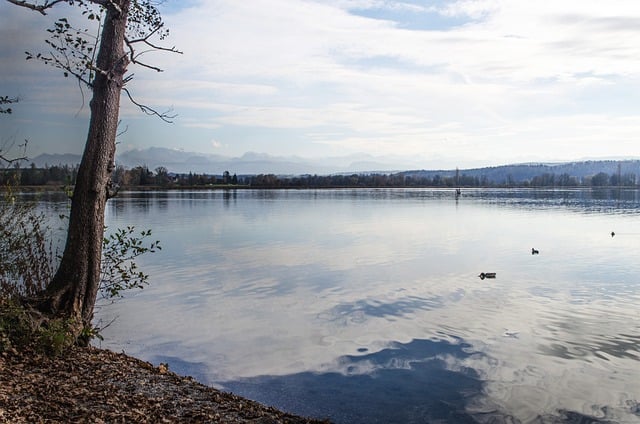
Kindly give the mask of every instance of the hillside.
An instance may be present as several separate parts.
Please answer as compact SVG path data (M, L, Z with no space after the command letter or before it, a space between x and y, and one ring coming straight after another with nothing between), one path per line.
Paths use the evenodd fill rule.
M553 164L520 164L481 168L457 170L460 178L464 176L488 181L497 184L503 184L508 182L521 183L546 174L558 176L564 175L582 180L586 177L591 177L599 173L604 173L610 175L617 175L619 171L622 177L627 174L640 175L640 160L625 160L621 161L607 160L594 160L588 161ZM433 178L437 176L455 178L456 170L417 170L402 172L404 176L416 178Z

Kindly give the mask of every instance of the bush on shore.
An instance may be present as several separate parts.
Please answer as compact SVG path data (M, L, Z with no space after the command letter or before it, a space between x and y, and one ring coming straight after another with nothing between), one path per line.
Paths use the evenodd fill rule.
M75 344L85 344L93 338L102 339L99 328L93 327L79 328L82 324L70 318L45 316L32 306L44 293L55 272L59 258L53 231L46 214L38 208L36 202L19 199L15 193L12 185L8 184L0 201L0 354L9 350L30 348L49 355L59 355ZM142 289L148 282L148 275L140 270L135 261L138 256L162 249L157 240L146 244L146 239L151 236L151 229L136 234L134 227L117 229L105 235L103 240L102 273L100 292L103 299L114 300L122 297L125 291L136 288Z

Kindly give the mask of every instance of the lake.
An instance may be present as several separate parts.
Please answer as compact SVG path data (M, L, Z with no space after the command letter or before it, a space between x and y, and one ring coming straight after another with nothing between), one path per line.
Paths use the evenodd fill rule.
M336 423L583 423L640 423L640 193L635 190L464 190L458 199L453 190L403 189L342 189L338 190L264 190L126 192L109 201L106 219L111 228L134 225L141 230L150 228L164 249L138 260L150 277L150 285L113 304L103 304L96 312L96 325L105 326L101 346L155 363L166 362L173 371L194 376L199 381L297 414L330 419ZM480 279L480 272L496 272L496 279Z

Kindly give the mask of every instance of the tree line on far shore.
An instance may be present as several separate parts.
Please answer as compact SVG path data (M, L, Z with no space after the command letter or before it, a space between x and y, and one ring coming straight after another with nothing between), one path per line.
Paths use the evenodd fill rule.
M601 187L638 187L640 181L634 173L621 174L600 172L594 175L579 178L565 173L561 174L547 173L524 180L509 178L499 181L483 176L470 176L463 173L455 175L437 174L430 176L419 176L404 172L386 174L382 173L284 176L279 176L272 174L244 175L238 176L225 170L222 174L171 173L164 167L158 167L153 171L146 166L139 166L129 169L118 165L112 175L113 184L123 188L132 187L160 187L165 188L223 186L241 186L255 188L302 188L415 187L452 188L463 187ZM21 186L74 185L78 171L77 166L59 165L37 167L33 164L24 168L16 166L0 170L0 184L5 185L9 183Z

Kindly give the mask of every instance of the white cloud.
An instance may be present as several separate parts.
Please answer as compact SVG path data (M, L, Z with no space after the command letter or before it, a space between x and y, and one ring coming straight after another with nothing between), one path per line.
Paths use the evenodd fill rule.
M474 19L479 19L484 18L499 10L501 2L496 0L462 0L452 2L445 5L438 10L442 15L446 16L457 17L462 16Z
M633 121L638 112L630 99L640 94L640 36L635 28L640 20L640 3L620 0L614 8L600 1L533 2L524 0L470 0L424 4L410 1L340 0L326 2L306 0L257 0L250 3L224 0L194 2L165 16L172 35L167 43L184 51L184 55L156 54L147 58L166 71L159 74L138 68L131 88L137 100L161 110L172 106L178 115L176 122L184 131L186 144L192 131L198 131L198 140L218 140L230 149L265 150L264 143L250 148L233 139L259 139L260 128L292 147L290 152L303 155L320 145L340 145L343 151L408 152L425 155L443 154L476 158L479 144L488 158L526 157L557 150L550 140L577 140L566 152L587 156L614 151L638 154L628 143L629 134L640 129ZM66 85L49 82L41 85L36 97L51 110L73 115L78 109L79 95L74 104L55 100L70 91ZM441 30L412 30L384 17L385 11L410 13L425 19L455 20ZM134 125L163 125L142 116L136 108L123 101L122 116ZM29 72L20 76L21 65L3 60L4 81L33 80ZM611 134L605 147L598 146L593 134ZM379 20L351 13L357 10L375 10ZM142 131L123 135L127 143L137 142L131 138ZM156 142L169 145L173 140L160 138Z
M197 10L206 26L194 25L189 18L189 36L210 40L215 46L198 54L198 75L232 85L260 81L270 89L250 98L240 93L225 98L229 102L221 108L218 94L209 105L220 113L203 124L210 127L227 125L272 128L313 128L315 143L322 139L319 127L328 128L327 143L341 143L349 150L419 151L430 155L442 148L436 140L465 138L497 147L487 149L493 156L506 150L494 140L503 139L501 127L514 137L507 142L510 150L521 140L523 150L534 150L531 138L541 131L530 131L532 117L540 125L552 126L547 131L565 134L562 118L546 120L549 106L555 115L582 113L576 97L592 86L612 84L611 75L638 75L638 63L629 64L629 58L640 53L632 35L616 25L605 25L601 19L610 11L606 6L593 2L577 9L575 4L551 5L520 1L462 1L440 8L442 15L470 17L478 21L445 31L416 31L401 29L388 22L348 14L349 9L395 8L403 6L397 2L337 2L338 8L319 3L280 0L276 3L257 2L250 5L233 2L209 2ZM347 138L335 140L335 128L340 128ZM441 130L448 125L459 127L455 134ZM208 38L193 27L210 31ZM607 17L606 23L612 24L616 17ZM576 9L584 15L576 19Z

